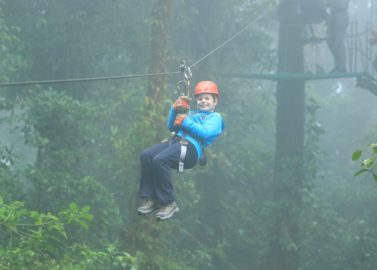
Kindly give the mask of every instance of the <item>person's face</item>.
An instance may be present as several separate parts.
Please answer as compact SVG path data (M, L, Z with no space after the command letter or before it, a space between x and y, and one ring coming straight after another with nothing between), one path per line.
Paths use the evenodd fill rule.
M211 94L204 93L197 96L196 99L197 109L201 111L213 111L216 105L217 105L217 101L215 97Z

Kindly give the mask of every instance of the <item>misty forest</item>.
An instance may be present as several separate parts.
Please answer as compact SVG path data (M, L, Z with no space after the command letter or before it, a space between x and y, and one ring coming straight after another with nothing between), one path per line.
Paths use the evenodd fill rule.
M377 270L377 139L377 48L377 0L326 0L324 21L308 21L314 12L305 13L304 0L111 0L0 0L0 269L9 270L260 270ZM217 83L220 97L216 112L220 112L225 124L224 133L206 150L207 164L179 172L173 169L171 173L176 202L181 210L168 220L158 221L155 214L138 215L140 170L140 155L144 149L171 136L166 124L170 108L179 95L176 84L183 79L182 62L191 70L190 88L191 96L198 81L209 80ZM344 25L331 26L334 2L346 2ZM323 26L324 32L317 35L318 26Z

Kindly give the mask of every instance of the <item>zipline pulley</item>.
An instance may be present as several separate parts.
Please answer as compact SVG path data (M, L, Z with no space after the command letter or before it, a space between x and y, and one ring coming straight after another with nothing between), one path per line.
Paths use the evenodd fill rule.
M192 73L190 67L187 67L185 63L185 60L183 60L181 66L180 64L181 79L177 84L177 86L178 92L180 96L185 96L189 97L190 94L189 89L190 85L190 81L192 77Z

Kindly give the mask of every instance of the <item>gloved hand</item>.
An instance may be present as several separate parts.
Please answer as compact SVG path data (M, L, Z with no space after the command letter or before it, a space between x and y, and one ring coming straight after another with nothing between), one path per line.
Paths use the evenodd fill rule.
M186 96L181 96L174 102L173 107L175 112L178 113L186 113L188 112L190 108L190 104L191 98L190 98Z
M175 127L178 127L182 125L182 123L187 116L187 114L178 113L175 119L174 124Z

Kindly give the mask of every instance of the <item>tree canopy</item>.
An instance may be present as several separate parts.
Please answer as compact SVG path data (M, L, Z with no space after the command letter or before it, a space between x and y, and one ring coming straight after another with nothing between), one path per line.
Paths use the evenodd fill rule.
M370 155L364 158L365 150L356 150L375 141L377 108L377 99L368 92L355 88L353 79L333 79L303 83L299 80L280 82L234 78L231 74L244 73L272 74L277 70L299 72L295 69L302 63L299 20L293 33L291 26L282 33L277 1L256 0L126 1L90 1L0 0L0 83L105 77L140 74L145 76L129 78L0 87L0 132L3 139L0 144L0 269L52 270L149 269L172 270L217 269L262 269L272 265L291 270L275 253L294 255L294 269L312 270L323 269L377 269L377 235L374 205L377 201L376 184L361 177L367 171L375 178L375 143L370 146ZM201 80L213 80L219 85L221 98L218 108L225 120L226 131L207 152L208 164L180 174L173 172L175 190L181 211L173 220L157 223L153 216L139 217L136 213L139 176L139 155L144 148L171 135L165 125L168 111L175 97L181 59L191 66L193 74L192 85ZM278 47L285 40L295 39L297 47ZM297 19L294 9L286 19ZM283 62L280 56L288 51L290 56ZM227 41L243 28L242 33ZM355 163L362 160L362 168Z

